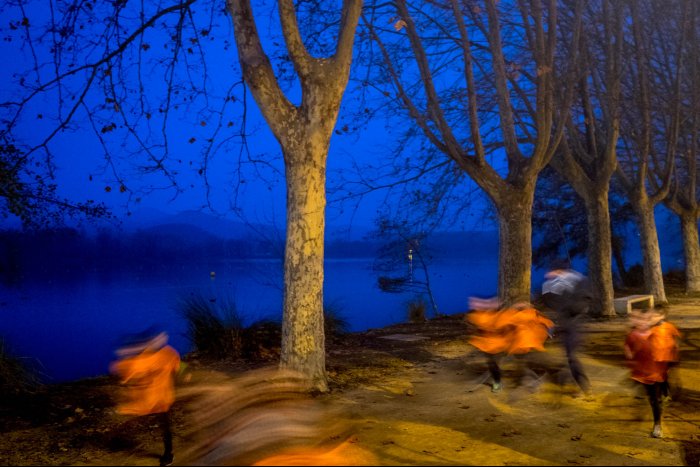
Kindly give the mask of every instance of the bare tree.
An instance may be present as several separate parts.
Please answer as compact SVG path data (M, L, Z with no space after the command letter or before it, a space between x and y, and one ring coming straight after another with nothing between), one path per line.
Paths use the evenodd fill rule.
M614 316L613 301L611 230L608 196L610 181L617 164L617 149L620 120L620 86L623 67L622 57L623 13L620 2L603 1L588 3L586 27L582 42L581 65L578 92L579 98L567 122L567 133L557 157L552 158L552 166L564 176L584 202L587 215L588 237L588 266L590 279L597 293L593 308L594 313L606 316Z
M296 14L292 0L279 0L280 16L290 59L301 82L302 100L299 106L293 105L282 92L260 42L248 0L229 0L241 65L245 78L269 125L281 145L285 161L287 193L287 232L285 253L283 342L280 365L300 371L312 379L314 388L327 390L323 318L323 275L325 212L326 196L325 191L326 161L331 137L339 111L340 103L348 81L355 30L361 10L362 0L344 0L337 52L330 58L314 58L306 50L297 25Z
M700 207L698 203L697 181L698 177L697 168L697 144L693 144L682 156L683 160L679 163L679 167L675 172L674 186L668 198L664 201L666 205L673 213L677 215L680 221L685 263L685 291L691 293L700 293L700 245L698 235L698 219L700 219Z
M213 161L223 155L237 162L237 175L242 179L242 165L270 164L253 154L246 143L247 86L283 150L287 191L287 217L283 335L281 365L303 372L318 390L327 390L323 325L323 275L326 162L331 136L348 79L356 27L363 0L344 0L342 12L323 9L324 19L335 12L335 20L318 26L333 50L327 57L315 58L307 49L296 18L300 8L312 13L322 12L320 2L284 0L276 2L285 46L279 47L284 60L274 68L271 58L264 52L250 0L178 0L172 3L74 0L55 0L31 2L6 0L0 8L13 11L17 19L9 24L25 70L15 75L14 95L0 103L2 126L0 142L17 142L24 163L37 164L49 172L54 169L56 139L87 126L102 149L103 169L113 181L104 189L125 194L135 201L141 196L135 185L153 183L150 188L171 190L175 197L184 190L182 174L189 173L210 190ZM292 103L277 80L276 74L297 76L301 95L299 104ZM240 69L235 68L229 35L232 24ZM239 141L239 152L230 151L233 140ZM188 122L186 135L176 119ZM314 37L311 51L317 51L320 45ZM127 161L136 173L124 168ZM312 38L319 30L306 32Z
M632 59L631 72L623 82L623 93L627 105L623 106L622 133L623 143L618 152L617 174L627 193L637 217L642 249L645 289L660 303L667 302L663 280L659 246L653 207L665 199L671 186L675 153L678 146L681 117L681 83L683 71L683 50L688 31L688 2L667 3L650 0L642 2L629 1L629 20L631 31L629 48Z
M698 76L700 55L695 45L698 39L698 15L700 11L696 2L691 2L688 16L689 30L684 53L687 58L687 68L683 74L682 93L685 97L682 102L683 123L680 130L679 153L671 192L664 202L669 209L678 216L680 221L685 260L686 292L693 293L700 293L700 245L698 237L698 221L700 214L698 183L698 138L700 134L700 76Z
M389 11L382 2L363 21L379 51L385 75L395 97L403 106L426 139L480 186L497 208L499 227L499 296L507 302L530 296L531 278L532 203L538 173L549 163L562 137L563 124L556 124L564 113L558 104L572 99L570 68L563 69L556 66L555 59L558 43L558 20L557 1L504 1L486 0L483 5L455 0L416 2L397 0ZM571 44L562 47L574 56L577 52L580 23L577 18ZM557 102L556 95L563 89L563 97ZM383 27L393 17L390 28Z

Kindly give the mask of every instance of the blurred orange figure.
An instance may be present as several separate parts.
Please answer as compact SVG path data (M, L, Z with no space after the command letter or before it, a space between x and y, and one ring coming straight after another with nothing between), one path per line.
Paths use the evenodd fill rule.
M665 320L667 314L660 307L641 311L633 311L630 315L630 320L632 327L626 338L624 347L625 355L631 370L631 378L643 385L651 405L654 424L651 436L657 438L662 437L661 420L661 398L668 395L668 367L678 361L678 339L681 335L676 327Z
M668 362L670 363L679 361L679 353L678 340L681 336L680 331L672 324L666 321L664 316L661 314L656 318L660 321L651 327L651 333L652 345L654 352L654 360L660 362Z
M471 311L467 314L466 319L477 328L478 332L469 339L469 343L483 352L490 354L498 354L507 351L510 345L510 326L509 310L498 310L498 301L489 301L470 298L470 305ZM484 306L489 308L475 308Z
M117 407L117 412L124 415L139 416L157 414L163 432L164 452L160 459L160 465L169 465L173 463L172 436L169 412L171 407L175 400L175 378L181 367L181 361L178 352L167 344L168 336L163 332L153 335L147 332L137 337L135 341L117 350L116 354L121 358L110 366L111 372L120 378L120 383L124 385L122 396L123 400Z
M182 390L179 395L185 402L188 421L187 447L180 458L183 465L310 465L377 465L377 459L372 453L359 446L353 432L356 428L338 409L327 406L323 401L310 397L308 381L302 375L292 371L269 368L249 371L234 378L215 372L210 373L206 380Z
M336 447L328 448L303 448L290 449L289 452L273 455L255 462L251 465L260 466L335 466L358 465L369 465L376 464L376 460L373 455L355 446L349 441L346 440Z
M555 325L552 321L545 317L529 303L525 302L521 302L514 305L509 310L508 319L513 327L512 338L508 351L509 354L526 354L533 350L544 351L544 343L549 336L549 330Z
M500 303L496 298L485 300L471 297L469 301L470 307L473 311L468 313L466 319L477 328L478 333L470 338L469 343L486 354L490 374L493 380L492 385L492 392L499 392L501 388L501 374L497 355L501 354L516 355L526 354L533 350L544 351L544 343L549 336L549 329L553 326L553 322L540 314L532 305L526 302L519 302L508 308L499 309Z

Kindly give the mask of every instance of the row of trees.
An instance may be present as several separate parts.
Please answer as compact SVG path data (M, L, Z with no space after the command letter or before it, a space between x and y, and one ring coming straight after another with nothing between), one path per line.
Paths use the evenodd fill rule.
M148 2L50 1L48 12L43 2L4 2L3 11L20 13L7 36L20 42L27 70L15 75L14 95L0 103L4 128L0 133L3 145L19 149L22 167L45 167L36 185L51 181L55 138L84 121L104 149L105 170L116 180L119 190L131 194L136 181L158 174L178 193L178 174L189 165L209 188L210 164L216 154L234 155L224 143L247 132L230 120L231 112L242 112L237 121L245 122L247 90L251 93L283 153L287 196L284 309L281 365L303 371L317 389L326 390L322 298L327 154L350 74L355 36L360 37L355 63L367 96L382 98L382 108L402 112L410 119L408 134L420 149L397 159L396 179L401 178L401 167L411 167L407 179L440 183L426 200L435 206L447 199L445 185L458 185L467 176L483 190L496 208L499 227L499 295L507 302L530 296L532 209L539 173L550 164L566 178L585 202L589 231L588 272L601 293L600 312L612 313L611 237L608 196L611 177L618 176L635 210L642 238L646 289L665 302L653 212L654 205L664 201L682 218L689 290L698 290L698 264L696 171L698 110L697 5L691 0L495 0L371 1L343 0L341 8L320 0L277 0L281 40L271 33L278 56L266 54L250 0L228 0L222 16L222 3L214 0L179 0L166 7ZM199 162L184 161L171 139L176 116L208 129ZM217 36L224 52L229 43L222 17L232 22L239 66L222 67L220 56L206 45ZM240 164L256 162L244 142L234 157ZM136 159L140 172L128 179L119 163ZM155 71L162 72L163 80L149 80ZM375 115L375 109L362 109L364 115Z
M212 261L251 259L256 258L279 258L282 247L266 239L226 239L214 236L195 228L170 232L166 230L139 231L131 233L102 230L94 235L88 235L73 228L57 228L22 232L12 230L0 231L0 283L21 283L24 278L41 276L45 273L60 280L72 281L92 271L98 271L105 274L144 270L154 266L160 268L178 265L188 265Z
M170 226L126 232L104 228L93 234L74 228L65 227L30 230L0 230L0 283L21 284L25 278L41 276L44 272L53 278L70 281L95 271L104 273L138 271L154 267L187 266L212 262L249 260L256 259L281 260L284 248L283 240L250 235L244 238L222 238L192 226ZM338 239L326 240L326 258L370 258L381 246L379 242Z
M452 198L441 198L446 172L462 171L484 191L496 209L500 234L499 295L508 302L530 294L532 205L538 179L546 166L554 169L571 185L584 204L587 219L589 275L601 295L595 311L606 316L613 313L612 240L609 193L612 183L618 187L617 195L632 207L641 239L645 287L661 303L666 301L653 207L663 202L679 216L682 225L688 291L697 292L698 217L696 179L698 101L697 96L697 4L684 1L554 1L397 3L370 10L374 16L365 21L371 41L364 41L370 57L382 71L397 107L406 110L421 134L421 150L403 156L417 158L406 178L421 172L420 183L428 183L430 171L438 172L427 212L441 212L434 206L442 202L459 203ZM398 20L386 27L376 19L393 13Z

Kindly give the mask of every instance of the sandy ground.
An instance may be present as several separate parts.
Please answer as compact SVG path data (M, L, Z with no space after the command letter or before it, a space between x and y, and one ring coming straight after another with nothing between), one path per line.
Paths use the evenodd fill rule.
M682 362L675 376L679 393L663 410L663 439L651 439L651 411L644 395L629 379L621 348L628 327L625 318L588 322L582 359L592 384L591 396L578 396L572 385L554 385L553 376L565 361L556 338L548 343L548 351L537 355L536 367L544 376L536 393L514 386L514 361L504 361L504 391L494 395L484 381L485 361L466 343L467 328L460 314L419 323L403 324L351 335L328 345L328 366L332 390L316 399L341 411L353 424L351 446L373 456L372 462L381 465L700 465L700 298L673 298L669 319L683 331ZM0 463L4 465L156 465L161 444L157 423L147 419L124 420L113 411L114 381L106 378L61 386L34 403L35 410L5 408L0 414ZM235 373L240 370L193 363L193 385L206 380L214 374ZM175 406L175 452L185 449L187 440L178 435L186 430L187 418L181 403Z
M594 323L588 326L588 340L583 360L593 388L591 397L576 397L573 386L560 387L547 378L536 393L516 388L508 373L513 363L503 365L506 371L504 390L494 395L488 386L478 383L485 367L470 356L470 348L462 341L426 342L421 350L431 354L374 383L337 395L339 401L366 423L359 434L359 442L376 454L383 465L697 465L700 458L700 381L698 374L697 333L700 320L686 316L677 320L691 340L683 346L683 366L678 370L683 390L677 401L665 406L662 424L665 432L664 439L651 439L651 412L646 399L638 388L629 382L627 369L622 364L621 344L625 330L625 323ZM551 348L548 357L540 359L543 367L550 364L554 368L563 363L563 356L559 348ZM682 313L695 313L694 307Z

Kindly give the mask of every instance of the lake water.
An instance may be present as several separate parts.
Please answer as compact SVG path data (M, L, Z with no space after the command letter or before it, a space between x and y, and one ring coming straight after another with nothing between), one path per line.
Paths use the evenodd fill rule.
M120 338L155 324L169 332L171 344L182 353L190 350L185 323L178 310L178 300L189 294L200 294L207 298L220 300L233 299L247 323L263 318L281 319L282 297L282 264L275 260L191 264L159 269L114 272L94 271L74 279L70 277L30 278L17 285L0 287L0 333L12 353L37 366L51 383L105 374ZM348 323L351 331L360 331L406 321L406 305L413 294L387 294L377 288L377 275L371 270L371 259L326 260L324 300L333 305ZM495 296L497 285L497 260L488 261L444 260L430 265L431 281L440 313L451 314L465 311L469 295ZM542 278L533 274L533 283Z

